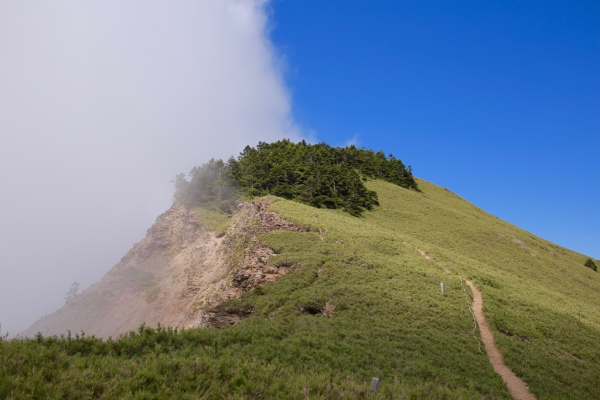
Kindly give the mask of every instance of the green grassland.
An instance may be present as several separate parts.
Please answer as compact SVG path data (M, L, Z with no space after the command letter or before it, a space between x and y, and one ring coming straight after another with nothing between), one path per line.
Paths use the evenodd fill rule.
M198 223L199 223L208 229L217 233L218 236L223 235L229 225L231 221L227 214L217 209L213 209L204 207L195 207L194 210L198 217Z
M426 182L418 181L423 193L403 192L400 197L386 184L374 182L372 186L393 208L383 204L379 210L366 216L367 221L398 230L429 244L426 248L440 262L452 258L456 262L445 265L455 272L474 279L484 296L484 311L494 331L494 336L508 366L528 383L539 398L595 398L600 384L600 274L584 266L587 257L553 244L492 216L445 190Z
M583 266L587 257L555 245L489 215L445 189L419 179L420 193L381 181L368 181L367 188L377 192L380 206L358 218L339 211L315 208L275 197L271 208L284 218L309 228L308 232L273 231L259 239L279 253L268 261L274 265L302 265L279 281L251 291L241 299L222 304L221 308L254 306L254 315L237 326L220 329L175 330L143 328L118 339L105 341L91 337L0 340L0 398L231 398L350 399L368 397L371 376L382 379L376 398L443 399L511 398L500 377L495 374L472 331L473 319L467 306L471 293L459 277L472 279L483 293L485 314L507 365L526 382L537 398L595 398L600 384L600 274ZM335 307L331 319L320 313L327 302ZM445 282L445 294L440 293L440 282ZM418 248L432 258L424 258Z

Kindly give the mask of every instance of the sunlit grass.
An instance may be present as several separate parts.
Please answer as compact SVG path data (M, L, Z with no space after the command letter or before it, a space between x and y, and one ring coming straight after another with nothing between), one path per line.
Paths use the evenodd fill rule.
M404 192L400 194L384 182L373 182L368 186L379 193L382 207L364 217L367 221L408 233L415 238L431 245L430 251L449 268L455 272L475 279L484 295L484 311L494 330L495 338L507 364L528 383L533 392L544 398L594 398L600 385L600 352L596 343L600 342L600 274L584 266L587 257L550 243L484 212L444 189L424 181L418 181L423 193ZM454 263L447 263L448 258L456 259Z
M309 232L275 231L262 236L260 240L280 253L269 261L272 265L294 263L302 266L279 281L249 293L241 299L222 306L254 305L254 315L237 326L218 330L200 329L178 332L145 328L119 339L107 341L91 338L42 338L0 342L0 398L97 398L359 398L368 396L371 377L382 379L377 398L430 398L434 399L511 398L471 334L473 325L459 276L473 279L484 294L484 310L506 363L527 382L538 398L593 398L599 386L600 275L584 265L586 257L549 243L481 211L443 188L419 180L420 193L375 180L367 185L378 193L381 206L359 218L337 211L319 209L279 199L270 207L287 219L310 228ZM223 229L227 216L204 215L213 230ZM327 302L335 307L332 319L318 312ZM445 294L440 293L440 282L445 282ZM417 248L434 258L428 261Z
M227 228L231 220L228 215L221 211L217 209L209 208L197 207L193 209L198 217L198 222L209 230L214 231L219 235L223 233Z

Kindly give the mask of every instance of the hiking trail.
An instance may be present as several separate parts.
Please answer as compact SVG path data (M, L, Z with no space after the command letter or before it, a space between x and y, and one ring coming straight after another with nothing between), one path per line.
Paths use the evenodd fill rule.
M501 376L513 398L520 400L536 400L536 397L530 392L526 383L512 372L509 367L504 364L502 355L496 345L492 333L489 328L482 309L483 305L483 301L481 293L475 285L469 280L464 281L471 287L473 294L472 311L479 326L481 339L483 343L489 360L493 367L494 371ZM428 255L422 250L405 241L402 243L414 248L424 257L430 261L434 258ZM435 262L440 265L447 274L453 274L443 263Z
M521 400L536 400L535 396L529 392L529 389L525 382L518 377L504 364L502 355L496 345L492 333L489 328L482 310L483 302L481 293L471 281L466 280L466 283L471 287L473 294L472 308L481 332L481 339L484 344L488 358L493 367L495 372L501 376L513 398Z

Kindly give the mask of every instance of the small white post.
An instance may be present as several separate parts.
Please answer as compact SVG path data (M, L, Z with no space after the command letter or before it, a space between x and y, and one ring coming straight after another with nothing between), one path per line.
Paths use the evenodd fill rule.
M379 379L374 377L373 379L372 377L371 391L371 395L375 395L377 391L379 382Z
M441 291L441 293L444 294L444 284L442 281L440 285Z

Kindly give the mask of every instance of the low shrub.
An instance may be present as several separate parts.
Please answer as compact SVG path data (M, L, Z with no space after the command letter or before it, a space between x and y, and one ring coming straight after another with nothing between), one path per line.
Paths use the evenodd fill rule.
M597 266L593 259L589 258L588 258L585 263L584 265L589 268L597 272Z

